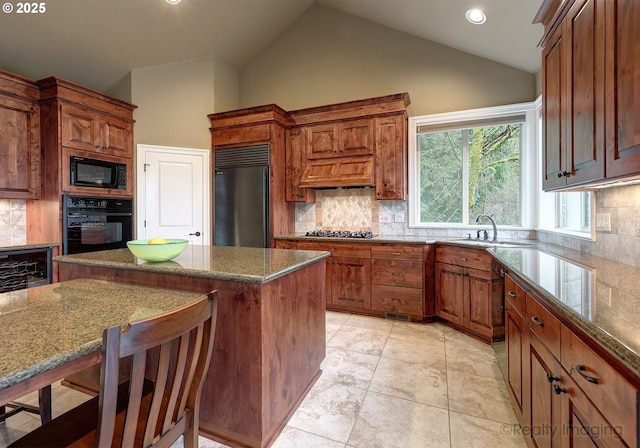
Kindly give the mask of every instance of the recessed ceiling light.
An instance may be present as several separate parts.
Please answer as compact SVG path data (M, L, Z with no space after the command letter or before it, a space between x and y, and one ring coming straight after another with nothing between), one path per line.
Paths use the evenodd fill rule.
M466 17L469 22L473 24L478 24L476 25L482 24L486 22L486 16L481 10L475 9L471 9L466 12Z
M176 4L180 3L181 0L166 0L166 2L172 5L176 5Z

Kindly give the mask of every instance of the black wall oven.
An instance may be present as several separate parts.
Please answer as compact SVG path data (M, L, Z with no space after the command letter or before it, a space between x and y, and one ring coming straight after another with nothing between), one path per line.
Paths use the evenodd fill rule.
M104 198L71 196L65 195L63 199L63 254L70 254L113 249L126 247L126 242L132 240L133 228L133 212L131 199Z

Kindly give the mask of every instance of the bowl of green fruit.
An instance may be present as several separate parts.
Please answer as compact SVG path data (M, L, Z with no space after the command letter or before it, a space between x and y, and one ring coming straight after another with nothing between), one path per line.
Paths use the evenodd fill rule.
M181 254L188 244L188 240L184 239L175 239L153 238L146 240L133 240L127 242L127 247L136 257L149 262L159 262L171 260Z

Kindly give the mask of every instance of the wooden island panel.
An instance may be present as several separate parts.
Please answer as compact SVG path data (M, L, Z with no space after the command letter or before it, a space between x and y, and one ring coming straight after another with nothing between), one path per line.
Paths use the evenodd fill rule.
M200 432L205 436L233 446L266 447L274 441L320 374L320 364L325 356L325 260L323 259L265 283L248 283L237 281L187 276L183 273L171 274L65 263L58 263L60 281L78 278L93 278L200 292L218 290L218 319L211 365L203 390L200 414Z

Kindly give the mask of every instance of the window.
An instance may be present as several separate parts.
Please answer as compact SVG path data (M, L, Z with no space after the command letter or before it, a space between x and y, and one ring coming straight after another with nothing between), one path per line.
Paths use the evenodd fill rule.
M524 198L535 175L524 170L522 166L535 166L535 127L535 105L529 103L516 105L412 118L410 129L410 185L411 191L409 209L411 226L461 226L473 224L480 214L489 214L499 226L522 226L531 214L527 210L523 210Z

